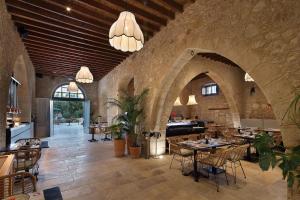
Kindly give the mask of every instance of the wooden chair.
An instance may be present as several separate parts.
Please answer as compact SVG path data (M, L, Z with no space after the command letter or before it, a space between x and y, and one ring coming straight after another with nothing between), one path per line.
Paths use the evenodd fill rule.
M214 176L215 181L217 188L218 193L219 191L219 183L217 174L220 173L224 173L226 179L227 185L229 184L227 176L226 166L226 162L230 155L232 151L232 148L229 148L225 149L217 149L215 153L211 153L206 156L205 157L201 156L197 158L197 162L198 162L203 166L207 166L213 170L207 170L209 177L209 173L212 173ZM219 173L218 170L218 169L222 169L222 171L219 170Z
M36 182L35 177L30 174L31 173L23 172L19 172L17 173L16 173L0 177L0 199L3 199L13 195L24 194L26 194L31 193L36 191Z
M175 160L180 162L181 164L181 170L183 173L184 169L186 160L191 161L192 163L193 159L193 151L186 149L185 149L178 145L178 143L183 141L185 140L181 137L178 137L170 139L169 140L170 151L172 151L173 155L169 168L171 169L174 158ZM177 160L176 157L180 157L181 158Z
M41 152L39 149L35 149L29 148L27 149L22 149L15 151L10 152L8 153L12 153L15 155L15 159L14 168L15 172L18 172L23 171L28 172L31 170L32 175L34 175L38 180L37 176L39 173L39 167L38 162L41 156Z
M246 175L242 165L241 160L245 154L247 149L249 146L249 144L244 144L246 145L242 145L234 147L233 147L232 151L228 159L228 160L230 163L230 167L231 167L234 178L234 182L236 183L236 179L237 175L236 172L236 168L241 167L244 177L246 180Z

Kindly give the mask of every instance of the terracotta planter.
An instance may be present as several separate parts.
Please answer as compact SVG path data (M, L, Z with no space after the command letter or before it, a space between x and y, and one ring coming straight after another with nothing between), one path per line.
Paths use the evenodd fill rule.
M126 135L126 140L127 150L127 154L130 155L130 153L129 146L130 148L133 144L134 140L134 137L133 139L131 135Z
M141 147L129 147L129 149L131 157L135 159L140 157L141 151Z
M114 142L114 148L115 156L118 157L123 157L125 153L125 140L123 139L115 139Z

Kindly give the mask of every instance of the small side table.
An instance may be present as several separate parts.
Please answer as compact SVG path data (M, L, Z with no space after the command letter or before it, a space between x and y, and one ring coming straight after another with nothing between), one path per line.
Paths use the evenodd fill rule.
M90 127L90 132L88 133L92 134L92 138L88 141L91 142L97 142L98 140L94 138L94 137L96 130L97 127Z

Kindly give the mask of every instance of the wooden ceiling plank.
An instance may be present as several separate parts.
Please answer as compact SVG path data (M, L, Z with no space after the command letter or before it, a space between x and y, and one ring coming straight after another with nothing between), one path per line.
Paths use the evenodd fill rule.
M27 16L27 17L54 24L63 24L62 27L66 26L67 28L69 25L75 26L78 28L89 30L99 34L107 35L107 28L105 28L93 25L94 24L89 24L80 20L80 21L76 19L67 17L63 15L59 15L48 10L42 9L31 4L19 1L11 0L5 0L9 3L7 3L7 7L8 11L12 14L17 14L20 16Z
M90 53L92 52L99 55L99 54L108 56L124 58L126 57L126 55L113 52L102 51L98 49L88 48L69 43L62 40L61 40L50 38L41 37L36 35L31 34L25 39L27 40L31 39L34 41L42 41L46 43L53 44L63 47L67 47L70 49L80 50L84 52L88 51Z
M76 37L80 39L84 39L90 41L96 41L100 43L106 44L110 44L108 42L108 38L106 37L99 37L92 36L88 34L82 34L81 32L77 32L72 30L66 29L59 27L52 26L47 24L40 23L35 21L31 21L27 19L23 19L19 17L15 16L12 16L12 19L17 23L17 27L18 25L26 27L27 26L45 30L50 31L56 32L67 35Z
M70 35L50 30L46 30L38 27L35 27L28 25L21 24L17 23L17 26L23 26L27 30L29 34L33 33L34 35L37 34L40 36L43 35L45 35L45 37L52 36L50 37L55 37L70 41L71 42L86 45L92 47L98 48L101 47L104 49L104 48L108 50L115 50L109 45L108 40L105 42L104 42L96 40L92 41L92 40L83 39L75 36L76 35Z
M140 0L135 0L133 1L139 4L144 5L147 7L151 8L153 10L157 11L163 15L167 16L170 19L174 19L175 17L175 13L156 3L151 0L147 0L144 4L144 2Z
M96 9L100 12L102 12L104 11L110 14L114 15L114 19L112 23L117 19L121 11L104 4L99 1L91 0L79 0L75 3L85 6ZM142 31L151 31L151 32L160 30L160 26L147 21L147 22L140 17L138 15L136 19L138 24L140 24L141 28L141 29L145 29Z
M147 12L134 5L129 2L131 1L126 2L119 0L105 0L108 2L122 8L124 10L126 9L132 12L136 15L138 15L142 16L146 19L148 19L152 21L162 25L165 26L167 25L167 21L166 19L155 15L149 12Z
M36 46L33 44L26 43L26 47L27 51L30 51L38 53L44 53L48 55L56 55L67 56L76 58L93 59L93 60L106 61L118 63L122 62L122 59L116 59L108 58L97 56L91 56L87 54L80 53L67 51L61 49L48 47L44 47Z
M180 12L183 12L183 6L175 1L173 0L163 0L163 2L164 2L170 6L171 8L175 9Z
M95 56L101 58L121 60L125 59L125 57L115 56L115 57L104 55L106 54L101 54L88 51L84 51L79 49L67 47L60 44L54 43L52 41L52 43L46 40L36 40L29 38L25 38L27 39L23 39L23 41L25 44L25 46L30 45L35 46L41 48L46 48L44 49L50 48L55 50L55 49L59 50L63 50L67 52L74 53L78 53L84 55L91 56Z
M59 59L54 57L52 58L40 56L36 57L37 56L33 56L32 55L31 60L35 60L46 61L57 63L74 63L82 66L85 65L89 65L98 66L96 67L101 66L110 66L114 67L115 66L111 63L103 63L92 61L75 60L63 59Z
M61 54L52 53L41 51L39 51L27 49L27 53L28 52L30 56L35 57L40 57L38 56L44 57L56 59L63 59L74 60L81 61L79 60L86 61L90 61L92 60L98 63L107 63L115 65L117 65L120 63L116 61L111 61L96 59L89 59L85 57L71 56L73 55Z

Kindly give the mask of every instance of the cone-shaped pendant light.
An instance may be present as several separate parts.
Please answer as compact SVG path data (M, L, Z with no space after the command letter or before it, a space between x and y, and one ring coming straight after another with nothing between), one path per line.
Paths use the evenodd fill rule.
M78 87L76 83L73 81L71 81L68 86L67 89L69 92L73 92L74 93L78 91Z
M195 100L195 95L189 95L189 97L187 105L197 105L196 98Z
M83 65L77 73L76 76L76 81L82 83L92 83L93 81L93 76L88 67L84 66Z
M143 47L144 41L144 37L142 32L140 28L135 19L135 17L132 13L127 11L124 11L120 13L118 20L114 22L110 29L109 34L109 39L110 45L118 50L120 50L124 52L131 52L138 51Z
M174 103L174 106L182 106L181 102L180 101L180 97L177 97Z

